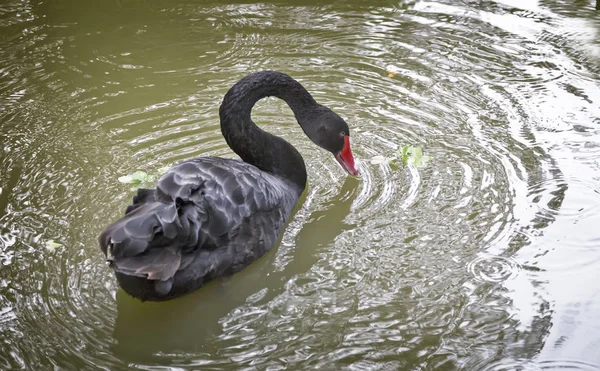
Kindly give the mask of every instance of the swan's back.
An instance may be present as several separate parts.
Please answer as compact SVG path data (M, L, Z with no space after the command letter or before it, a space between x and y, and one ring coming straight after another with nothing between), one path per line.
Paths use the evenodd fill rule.
M144 300L164 300L183 295L196 289L211 279L235 273L261 256L272 247L303 190L276 176L261 171L252 165L234 160L211 157L201 157L177 164L161 177L155 189L140 189L132 205L128 207L124 217L107 228L100 236L100 244L116 273L121 287L131 295Z

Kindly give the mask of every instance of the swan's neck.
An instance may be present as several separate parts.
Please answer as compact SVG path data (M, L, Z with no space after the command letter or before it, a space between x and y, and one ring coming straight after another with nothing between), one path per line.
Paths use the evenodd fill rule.
M264 97L275 96L285 101L290 107L294 113L298 122L301 126L307 121L312 111L319 106L302 85L285 74L271 71L263 71L246 76L232 87L225 96L220 109L221 130L230 148L246 162L252 164L262 170L282 177L299 186L302 191L305 187L307 178L305 165L302 156L293 146L283 139L268 133L257 127L251 119L251 111L256 102Z

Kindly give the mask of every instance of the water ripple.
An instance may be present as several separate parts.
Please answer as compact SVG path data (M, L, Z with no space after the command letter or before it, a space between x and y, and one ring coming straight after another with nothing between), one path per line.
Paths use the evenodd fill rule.
M523 360L504 360L488 366L482 369L486 371L497 371L520 370L583 370L581 371L590 370L597 370L599 366L595 364L584 362L578 360L562 359L552 359L534 362L525 359Z
M520 269L518 263L512 259L496 256L480 256L469 263L467 267L470 273L478 279L487 282L501 282L517 275Z
M511 4L507 2L421 2L295 6L280 4L159 4L143 7L120 1L119 9L13 2L0 6L0 63L0 136L4 145L0 159L0 343L0 368L90 368L190 369L235 366L242 368L438 369L593 368L582 360L534 360L554 322L540 277L547 270L569 276L598 264L597 238L587 233L567 237L566 230L594 230L598 216L597 81L592 27L565 10L566 2L553 5ZM291 142L305 157L309 175L308 187L277 248L243 272L182 299L161 305L135 302L120 291L96 247L98 228L119 216L133 193L115 179L138 168L151 172L186 158L204 155L234 157L220 134L217 109L226 90L243 75L261 68L286 71L306 85L318 101L340 113L349 122L360 179L347 178L332 156L308 141L287 106L274 98L258 102L252 117L262 128ZM372 156L389 156L404 145L418 145L433 159L424 167L370 163ZM522 309L506 287L532 285L531 301ZM543 257L559 247L573 256L557 265L543 263ZM532 325L522 324L514 313L532 313ZM51 240L61 247L46 248ZM528 349L520 351L523 337Z

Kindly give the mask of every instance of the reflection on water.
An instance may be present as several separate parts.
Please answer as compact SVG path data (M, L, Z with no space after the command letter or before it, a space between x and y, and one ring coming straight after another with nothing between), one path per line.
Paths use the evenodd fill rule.
M147 4L131 1L42 3L10 1L0 7L0 242L0 368L141 369L257 368L392 369L593 369L600 366L599 287L594 283L600 260L597 229L600 201L600 105L600 22L589 1L377 2L376 3L280 2L254 4ZM185 158L202 155L233 156L220 135L217 111L222 96L240 76L259 69L278 69L299 79L320 102L341 113L351 125L355 155L359 160L361 179L346 178L331 157L307 141L288 108L275 98L260 101L252 118L268 131L285 137L301 151L308 165L309 185L277 248L236 276L220 280L182 299L165 303L141 303L120 292L95 243L99 230L120 214L133 193L115 179L138 168L151 172ZM434 159L424 168L370 164L374 155L390 155L402 144L420 145Z
M175 351L191 352L200 349L209 354L217 354L222 346L218 339L228 344L241 337L242 344L247 334L235 335L237 321L247 322L253 317L261 318L270 311L265 307L279 296L292 279L309 271L315 263L315 254L318 249L329 246L340 233L353 227L342 222L349 215L354 195L360 183L354 178L348 177L337 195L323 205L324 209L313 213L308 221L303 221L302 228L294 239L298 246L305 246L303 251L294 251L294 246L286 246L285 241L277 253L272 251L259 261L245 269L243 275L237 275L211 283L204 288L179 300L165 303L143 303L126 295L123 291L119 291L116 298L118 314L115 325L115 338L118 343L117 350L123 357L136 356L150 356L154 354ZM245 304L252 305L253 309L229 313L233 308L237 308ZM320 230L321 223L331 226L325 231ZM261 282L263 289L256 291L256 282ZM299 214L307 210L298 210Z

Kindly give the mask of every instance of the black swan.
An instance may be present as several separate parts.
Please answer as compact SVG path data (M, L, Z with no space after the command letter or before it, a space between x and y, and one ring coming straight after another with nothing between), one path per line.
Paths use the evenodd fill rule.
M301 84L284 73L272 71L263 71L248 75L235 84L225 95L219 111L222 134L230 147L243 161L213 157L202 157L184 161L173 166L159 180L155 189L139 189L123 218L110 225L99 237L100 248L114 270L119 284L128 294L141 300L160 301L171 299L190 293L212 279L229 275L239 271L260 257L273 246L305 187L307 175L303 158L293 146L281 138L263 131L251 119L251 111L256 102L264 97L275 96L282 99L289 105L305 134L316 144L332 153L345 171L354 176L358 174L350 146L348 125L342 118L328 108L319 104Z

